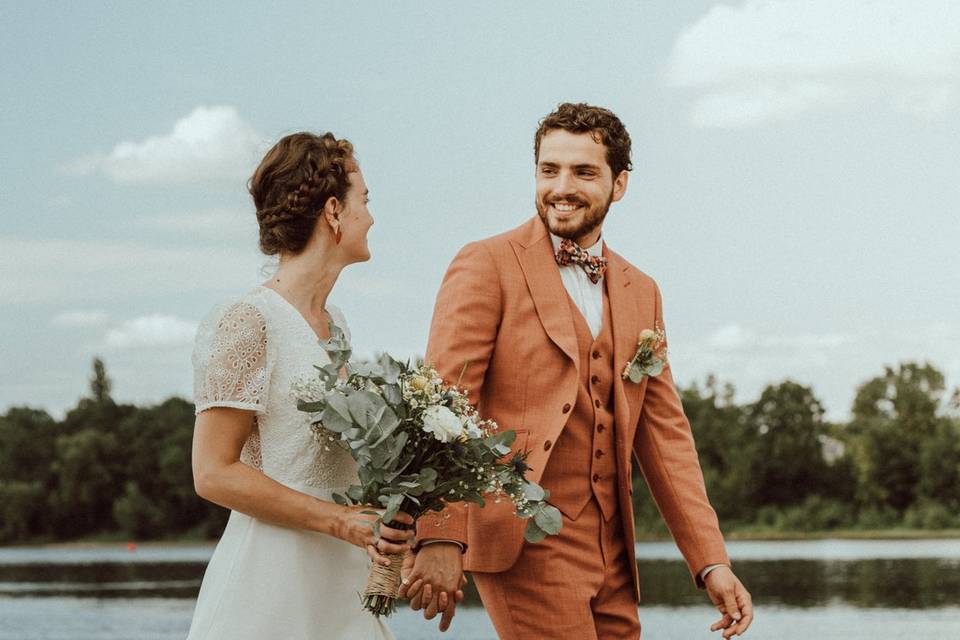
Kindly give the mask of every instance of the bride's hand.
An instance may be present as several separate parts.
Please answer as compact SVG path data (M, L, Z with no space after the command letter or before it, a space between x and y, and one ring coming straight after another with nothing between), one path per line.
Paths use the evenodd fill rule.
M385 556L393 554L404 554L411 550L415 531L411 529L399 529L381 523L379 540L374 534L373 524L385 510L364 505L343 506L336 532L337 537L366 550L372 560L385 566L391 565L391 561ZM391 524L399 523L412 526L415 520L406 512L398 512ZM371 515L372 511L378 515Z

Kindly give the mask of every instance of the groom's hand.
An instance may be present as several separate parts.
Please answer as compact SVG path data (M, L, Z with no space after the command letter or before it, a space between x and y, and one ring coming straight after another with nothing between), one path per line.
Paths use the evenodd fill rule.
M439 630L444 632L448 629L455 614L456 605L463 597L460 589L465 581L462 570L462 553L460 547L453 543L437 542L432 544L422 546L415 556L412 570L404 577L400 592L401 597L410 598L412 610L424 609L424 617L429 620L435 617L438 612L442 613Z
M703 579L709 596L713 603L722 614L722 618L709 627L711 631L723 630L722 635L724 639L728 639L735 635L742 635L750 625L753 619L752 599L749 592L728 566L720 566L713 570Z

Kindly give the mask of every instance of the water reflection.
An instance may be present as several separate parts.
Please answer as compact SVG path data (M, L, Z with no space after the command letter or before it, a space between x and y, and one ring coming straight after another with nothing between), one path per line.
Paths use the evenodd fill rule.
M848 560L786 559L736 560L737 573L750 589L756 602L767 606L814 607L844 605L861 608L925 609L960 605L960 557L915 557L911 558L879 558ZM39 597L62 596L109 598L154 597L189 599L196 598L206 561L149 561L142 557L126 562L111 557L108 561L94 561L92 555L83 562L54 562L55 556L35 557L24 563L6 553L0 560L0 597ZM704 594L694 589L686 566L679 560L654 558L638 560L644 606L702 606L706 603ZM479 606L479 599L471 584L467 590L467 604Z

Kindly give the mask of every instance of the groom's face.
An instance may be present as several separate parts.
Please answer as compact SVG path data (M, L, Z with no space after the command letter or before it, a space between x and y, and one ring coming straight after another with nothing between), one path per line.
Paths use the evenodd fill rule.
M606 159L606 145L594 139L590 133L572 133L562 129L548 131L541 139L536 174L536 202L538 214L553 234L576 241L583 246L591 246L599 237L602 223L611 203L622 198L626 188L627 172L615 177Z

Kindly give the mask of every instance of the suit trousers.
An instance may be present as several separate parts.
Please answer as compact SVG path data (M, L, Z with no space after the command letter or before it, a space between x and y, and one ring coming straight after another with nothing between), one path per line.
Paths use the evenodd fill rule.
M536 543L525 543L518 561L506 572L472 574L481 598L501 640L568 638L572 640L631 640L641 637L638 610L619 511L608 521L603 520L598 503L592 498L575 521L563 516L562 532Z

